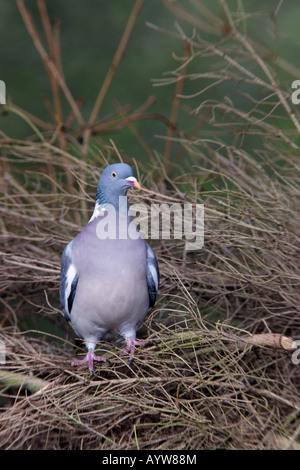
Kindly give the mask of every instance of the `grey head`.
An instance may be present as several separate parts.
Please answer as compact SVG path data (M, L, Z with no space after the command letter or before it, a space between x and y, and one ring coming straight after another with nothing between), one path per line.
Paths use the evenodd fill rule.
M97 190L96 197L96 203L100 204L110 204L114 206L117 211L119 207L119 196L126 196L128 189L132 187L140 188L140 184L138 183L136 179L133 175L133 171L131 167L127 164L123 163L116 163L108 166L104 169L100 178Z

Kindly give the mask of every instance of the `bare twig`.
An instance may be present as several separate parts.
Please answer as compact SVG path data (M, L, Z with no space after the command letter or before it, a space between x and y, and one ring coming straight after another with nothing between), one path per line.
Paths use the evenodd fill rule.
M169 125L166 138L164 154L164 164L166 173L168 173L168 168L169 162L171 155L172 137L175 129L180 100L180 96L183 90L184 84L184 78L187 70L188 58L190 50L190 44L188 40L185 40L183 51L182 66L180 69L178 80L176 84L175 92L174 97L172 103L171 113L170 114Z
M46 68L57 82L61 88L75 115L77 119L80 126L84 128L85 126L85 122L81 114L78 106L76 101L73 97L64 79L56 65L51 59L48 55L40 39L31 15L25 6L24 0L17 0L17 4L25 24L34 44L42 59L44 63Z
M127 23L119 44L107 74L103 82L100 90L91 113L86 130L83 137L83 154L86 155L87 147L90 135L91 135L91 129L95 123L95 122L113 78L121 60L128 43L130 37L140 11L143 5L144 0L136 0Z

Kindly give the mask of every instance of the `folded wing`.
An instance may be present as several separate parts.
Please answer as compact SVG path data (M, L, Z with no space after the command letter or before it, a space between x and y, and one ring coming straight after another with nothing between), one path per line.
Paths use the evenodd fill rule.
M158 290L159 286L159 279L160 275L157 260L155 255L151 247L147 243L147 280L149 296L149 307L153 307L155 303Z

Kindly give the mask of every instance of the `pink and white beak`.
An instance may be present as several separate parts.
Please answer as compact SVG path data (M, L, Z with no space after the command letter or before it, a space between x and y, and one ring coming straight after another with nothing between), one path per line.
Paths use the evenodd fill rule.
M140 184L135 177L131 176L132 177L125 178L125 182L126 180L131 186L136 188L139 189L141 188L141 185Z

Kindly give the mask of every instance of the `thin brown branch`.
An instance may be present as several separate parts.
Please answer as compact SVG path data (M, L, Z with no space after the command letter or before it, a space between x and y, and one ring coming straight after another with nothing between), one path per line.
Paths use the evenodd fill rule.
M151 96L142 107L130 116L126 113L126 109L117 102L115 101L114 105L120 116L121 116L122 120L121 126L127 125L148 156L151 158L153 156L153 152L149 145L140 133L134 123L135 120L146 118L152 116L145 115L145 110L154 103L155 99ZM156 118L156 116L153 117Z
M48 45L50 59L55 66L58 71L59 69L58 65L57 48L56 41L53 33L50 21L45 2L44 0L37 0L37 3L40 14L41 19L45 33ZM59 84L57 80L57 75L53 73L53 71L48 68L48 71L52 88L55 113L54 112L56 123L59 125L63 123L63 115L60 97Z
M87 154L88 143L91 135L91 130L96 120L102 106L103 102L111 83L117 69L127 46L128 42L142 6L143 6L144 0L137 0L133 7L129 18L117 49L107 74L102 84L101 88L99 92L90 116L87 127L84 133L83 138L83 143L82 150L83 156Z
M226 0L220 0L222 5L232 33L237 39L245 48L249 53L249 54L255 61L259 66L266 76L273 90L277 95L279 99L281 104L286 111L290 119L293 123L299 134L300 132L300 123L293 112L290 106L283 93L280 89L277 83L273 73L270 69L268 65L259 55L244 35L241 34L235 26L233 19Z
M169 124L168 130L166 138L164 154L164 163L166 172L168 173L168 168L171 155L172 139L176 125L177 118L179 107L180 100L180 96L182 93L184 85L184 79L188 63L188 55L190 51L190 44L188 40L185 40L183 51L182 66L180 69L179 76L177 81L170 115Z
M137 0L134 5L117 49L107 74L103 82L97 98L92 111L90 117L88 121L88 127L93 126L101 108L104 99L109 88L115 73L118 67L128 43L130 37L139 14L145 0Z
M47 70L55 77L65 96L70 105L77 120L80 126L83 128L85 127L85 122L81 114L75 99L73 97L63 77L55 64L48 55L41 41L31 15L25 6L24 0L16 0L21 15L28 31L36 48L40 55Z

